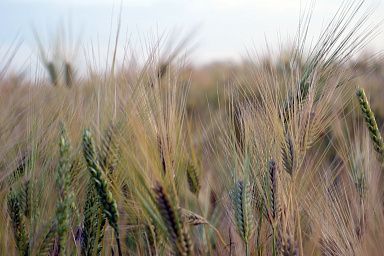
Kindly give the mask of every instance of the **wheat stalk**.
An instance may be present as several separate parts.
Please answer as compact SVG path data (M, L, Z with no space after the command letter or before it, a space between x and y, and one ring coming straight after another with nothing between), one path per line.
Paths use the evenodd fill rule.
M245 136L244 121L241 106L238 104L236 104L234 108L233 118L233 122L235 135L236 141L240 150L240 152L243 152L245 147Z
M164 176L167 172L167 167L165 157L165 148L164 143L159 135L158 137L157 135L158 148L160 156L160 158L162 166L162 169Z

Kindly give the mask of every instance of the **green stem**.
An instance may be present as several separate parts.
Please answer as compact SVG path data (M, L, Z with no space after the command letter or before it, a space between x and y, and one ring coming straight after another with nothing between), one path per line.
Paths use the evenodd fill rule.
M272 248L273 246L272 250L272 254L273 256L277 256L276 240L276 229L277 228L273 227L273 233Z

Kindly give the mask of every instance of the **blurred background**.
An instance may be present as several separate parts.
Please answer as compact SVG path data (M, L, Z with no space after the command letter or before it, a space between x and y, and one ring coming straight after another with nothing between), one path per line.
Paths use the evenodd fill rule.
M287 46L294 38L300 20L309 8L313 11L309 36L313 40L343 2L342 0L305 1L301 0L121 0L81 0L0 0L0 53L21 43L12 64L13 69L35 73L36 63L38 63L39 54L36 36L45 49L49 50L56 40L67 43L64 47L72 49L72 55L76 57L76 62L84 62L92 48L100 65L108 56L108 46L115 37L120 16L122 20L117 54L118 60L131 51L139 52L148 51L152 43L161 38L174 36L176 41L183 37L190 37L187 47L194 50L189 53L189 60L194 64L200 65L220 61L238 62L250 52L264 53L268 48L275 49ZM373 13L371 22L379 22L384 16L384 5L378 0L369 0L366 5ZM367 49L377 52L384 49L384 35L380 26L377 38L371 41Z

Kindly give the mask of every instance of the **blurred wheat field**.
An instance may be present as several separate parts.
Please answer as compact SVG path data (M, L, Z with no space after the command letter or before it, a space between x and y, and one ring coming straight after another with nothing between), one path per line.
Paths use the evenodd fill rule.
M48 78L24 79L9 74L7 61L0 68L0 199L2 206L0 216L0 255L312 255L381 255L384 250L384 228L383 179L384 143L380 132L384 118L382 99L383 65L379 58L355 57L377 32L377 26L371 24L363 1L345 1L314 43L306 37L311 15L310 11L303 16L293 45L272 56L271 52L262 57L251 56L240 64L219 64L197 68L189 66L183 61L182 51L188 40L184 39L164 51L157 43L143 64L136 65L133 58L126 67L115 67L114 56L108 70L83 76L76 72L76 63L41 54ZM11 49L4 60L12 59Z

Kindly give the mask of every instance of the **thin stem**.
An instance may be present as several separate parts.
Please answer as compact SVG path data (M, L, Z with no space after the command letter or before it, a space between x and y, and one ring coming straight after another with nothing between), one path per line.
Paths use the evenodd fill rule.
M260 253L263 252L259 249L261 249L260 239L261 233L262 222L263 218L262 214L262 210L261 209L259 216L257 231L257 235L256 242L258 250L258 254L259 256L263 255Z
M245 243L246 251L246 256L250 256L249 245L249 243L247 242Z
M276 229L274 225L273 227L273 231L272 244L272 248L273 246L272 250L272 254L273 256L277 256L276 241Z

